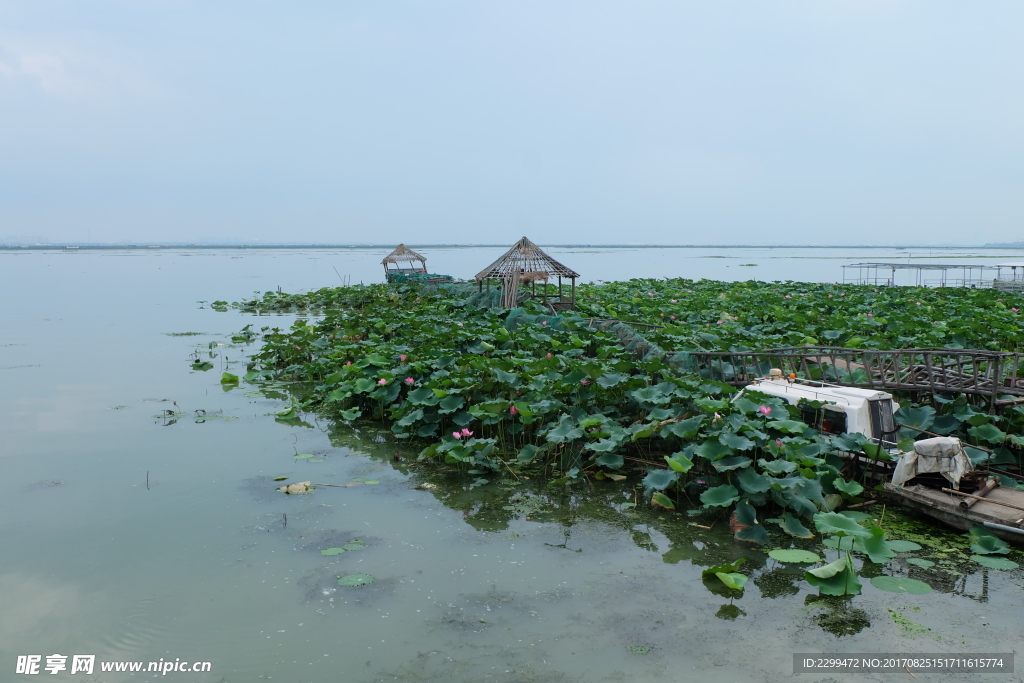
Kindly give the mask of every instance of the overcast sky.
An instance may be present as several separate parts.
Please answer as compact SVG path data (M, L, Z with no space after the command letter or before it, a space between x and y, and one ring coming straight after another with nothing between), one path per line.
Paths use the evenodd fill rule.
M625 2L503 0L380 2L224 0L0 0L0 235L41 235L56 241L173 241L235 239L304 242L510 243L524 234L541 243L967 244L1024 239L1024 4L1017 0L790 0Z

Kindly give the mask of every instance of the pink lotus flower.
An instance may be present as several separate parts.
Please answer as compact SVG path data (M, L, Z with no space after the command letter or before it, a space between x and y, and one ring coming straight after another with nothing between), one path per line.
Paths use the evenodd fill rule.
M546 326L548 323L547 321L543 321L541 322L542 326Z
M467 437L472 436L474 432L469 430L468 428L463 428L461 431L462 436Z
M403 354L399 356L400 360L400 361L404 363L406 361L407 357L407 356Z
M783 443L781 440L777 439L776 439L775 443L778 448L782 448L783 447Z
M664 313L660 313L660 316L663 317L666 315Z
M296 349L300 349L303 347L299 346L295 346Z
M409 377L404 380L406 384L411 385L415 383L415 379L411 377Z
M828 294L828 298L832 298L833 296L832 294Z
M1019 312L1019 309L1015 308L1011 308L1011 311L1014 312Z
M845 296L845 293L841 293L840 296L843 297Z
M346 364L346 366L351 366L352 364L352 362L351 361L347 361Z
M786 299L790 299L792 298L790 294L789 296L788 294L783 297Z
M649 297L653 297L655 296L654 294L649 292L648 295Z
M670 319L675 320L676 318L676 316L672 315L674 316L670 316Z
M698 484L703 484L706 482L702 479L698 479L694 481Z
M457 439L461 439L461 435L460 432L456 431L455 430L452 434L453 437Z
M552 359L553 357L551 353L550 352L546 354L546 358L548 359Z
M380 378L377 383L382 386L386 385L388 382L388 380L384 378Z
M718 320L717 323L719 325L723 324L724 321L720 320Z
M771 413L771 409L767 406L761 405L758 410L763 414L761 415L767 416Z
M580 383L581 385L586 386L590 384L590 381L587 379L583 379Z
M874 317L873 314L874 313L869 313L868 312L867 317Z
M519 414L519 412L516 407L512 405L509 410L510 414Z
M676 299L671 299L670 302L672 303L676 303L679 301Z

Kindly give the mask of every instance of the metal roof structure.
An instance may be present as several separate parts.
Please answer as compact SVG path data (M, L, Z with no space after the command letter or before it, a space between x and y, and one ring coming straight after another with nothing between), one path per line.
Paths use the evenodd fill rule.
M931 263L865 262L843 265L843 283L883 285L910 284L920 286L957 287L991 287L996 267L991 265L972 263L949 264ZM896 282L896 271L909 272L908 282ZM857 270L856 276L847 276L847 268Z
M578 273L567 267L551 257L530 240L524 236L503 255L498 259L476 275L475 279L479 281L491 278L508 278L515 274L531 272L543 272L554 276L574 279L581 277Z

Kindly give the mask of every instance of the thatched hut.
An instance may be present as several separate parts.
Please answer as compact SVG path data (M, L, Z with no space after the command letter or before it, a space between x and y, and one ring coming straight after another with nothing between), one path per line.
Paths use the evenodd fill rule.
M574 307L576 280L580 275L551 257L527 238L523 237L502 256L474 277L482 291L485 281L489 289L492 280L496 279L500 281L502 289L501 306L511 309L517 305L518 292L520 283L532 283L534 296L543 300L553 311L570 310ZM557 278L557 293L550 293L547 287L549 280ZM563 292L563 278L569 279L571 284L568 297ZM537 282L542 282L544 286L538 295L536 288Z
M427 273L426 258L401 243L387 256L381 261L384 266L386 278L388 282L392 281L392 276L397 274L406 275Z

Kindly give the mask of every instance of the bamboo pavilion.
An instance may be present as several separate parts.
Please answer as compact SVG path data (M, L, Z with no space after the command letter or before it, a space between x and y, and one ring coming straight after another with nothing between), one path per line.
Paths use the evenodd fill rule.
M554 312L573 309L575 302L575 284L580 275L551 257L526 237L523 237L502 256L474 277L482 291L485 282L489 290L492 280L498 280L502 289L501 307L516 308L520 283L531 283L534 296L544 301ZM557 278L557 292L549 292L548 281ZM570 279L568 297L563 291L563 279ZM537 282L543 282L541 293L537 293Z
M393 275L400 275L423 274L427 273L425 257L407 247L403 244L399 244L393 251L382 260L387 281L391 283Z

